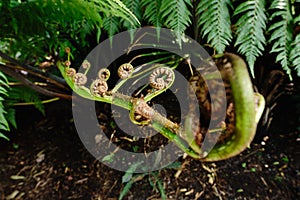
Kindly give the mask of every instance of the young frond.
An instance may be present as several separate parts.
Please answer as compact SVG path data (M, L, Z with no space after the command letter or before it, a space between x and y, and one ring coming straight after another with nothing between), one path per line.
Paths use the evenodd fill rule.
M300 34L299 32L295 38L294 42L292 44L292 49L290 53L290 61L293 67L295 67L295 71L296 70L298 76L300 77Z
M197 14L199 19L198 21L198 25L201 31L202 37L207 37L207 41L215 48L218 53L223 53L226 46L232 41L231 24L229 11L229 7L233 7L230 0L203 0L198 3L197 10Z
M281 62L279 63L283 66L282 67L286 72L289 76L291 73L291 69L289 68L290 64L290 59L289 59L291 48L291 44L293 40L293 18L291 14L290 5L290 1L288 0L274 0L271 5L270 10L274 11L273 12L271 16L271 20L275 19L276 17L276 21L270 26L268 31L272 34L271 35L269 41L272 45L271 53L272 52L273 52L277 53L276 62Z
M190 20L191 13L189 7L190 5L191 7L191 1L187 0L162 0L161 5L161 15L164 25L169 28L173 30L174 30L175 34L178 39L179 46L181 46L181 37L184 32L190 24L191 22L191 18Z
M234 16L235 15L241 16L240 17L236 24L237 26L237 33L236 31L237 36L235 44L238 48L239 53L245 55L251 72L252 76L254 76L254 64L258 56L262 55L263 50L266 43L266 39L264 33L266 29L266 24L267 18L265 12L265 0L250 0L242 3L238 6L234 12Z

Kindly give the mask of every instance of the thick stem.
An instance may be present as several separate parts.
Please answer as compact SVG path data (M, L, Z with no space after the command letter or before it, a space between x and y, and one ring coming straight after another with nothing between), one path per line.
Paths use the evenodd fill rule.
M202 161L217 161L229 158L237 155L250 146L250 144L255 136L257 124L257 120L260 116L257 116L256 108L255 103L255 97L252 84L247 68L246 64L243 59L236 55L229 53L224 53L223 59L228 59L232 66L232 68L229 72L228 76L232 90L233 99L235 108L235 132L232 138L224 144L220 145L216 145ZM262 103L258 106L264 107L264 103ZM259 101L265 101L260 98ZM262 115L259 111L258 115Z

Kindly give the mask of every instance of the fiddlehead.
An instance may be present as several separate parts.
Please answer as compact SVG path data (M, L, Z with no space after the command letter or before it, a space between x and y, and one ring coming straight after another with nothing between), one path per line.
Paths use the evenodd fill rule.
M106 81L101 79L95 79L97 80L93 81L90 87L90 91L92 95L97 96L104 96L105 94L108 90L108 86Z
M75 84L76 85L78 86L82 86L86 84L87 82L87 78L85 74L81 73L76 73L73 78L73 80Z
M66 68L66 72L67 76L72 77L74 77L75 73L76 75L76 70L73 68Z
M110 75L110 71L106 68L103 68L99 70L98 75L99 79L106 81L109 79Z
M125 63L123 64L118 68L118 72L117 72L119 77L122 79L126 79L130 77L132 74L134 69L132 65L129 63Z
M160 67L154 70L153 70L149 78L149 82L150 86L154 88L159 90L163 89L167 87L172 83L173 83L174 79L174 75L173 71L169 68L165 67Z

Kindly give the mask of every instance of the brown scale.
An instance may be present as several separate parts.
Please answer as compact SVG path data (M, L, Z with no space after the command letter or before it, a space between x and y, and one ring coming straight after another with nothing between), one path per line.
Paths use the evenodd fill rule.
M223 65L219 63L218 67L223 80L223 84L219 81L212 79L207 79L205 82L203 77L196 71L190 80L190 86L194 91L198 101L200 112L200 121L193 124L198 127L193 128L196 141L200 146L206 136L209 140L213 141L215 137L218 137L218 143L224 143L234 133L235 127L235 120L234 107L230 85L227 76L228 75L227 71L229 66ZM207 131L210 121L217 123L219 128L221 128L221 130L215 132L211 132ZM222 112L221 106L225 104L227 105L225 122L218 116L222 116L222 113L218 114L218 112ZM214 99L215 117L211 119L212 104L211 99ZM224 87L225 85L226 101L228 102L222 102L223 98L217 98L221 95L225 93L221 92L224 91ZM209 85L212 92L214 93L209 93L207 85ZM194 105L190 105L190 111L194 110ZM205 76L205 71L200 73ZM197 119L194 120L198 121Z

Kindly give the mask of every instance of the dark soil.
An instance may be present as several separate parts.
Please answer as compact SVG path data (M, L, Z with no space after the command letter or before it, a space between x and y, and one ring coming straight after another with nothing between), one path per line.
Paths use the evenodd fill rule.
M100 162L90 155L81 142L78 136L72 120L71 102L60 101L46 105L46 117L29 107L18 109L18 129L9 134L11 142L0 140L0 199L109 199L117 199L122 192L126 190L126 183L122 183L122 178L125 173L110 168ZM274 112L273 123L268 131L260 131L252 143L250 148L246 150L240 155L228 160L212 163L205 163L189 158L180 158L173 167L146 174L134 174L130 181L133 185L123 199L161 199L165 193L167 199L300 199L300 133L297 129L298 118L296 114L296 106L289 96L279 102Z

